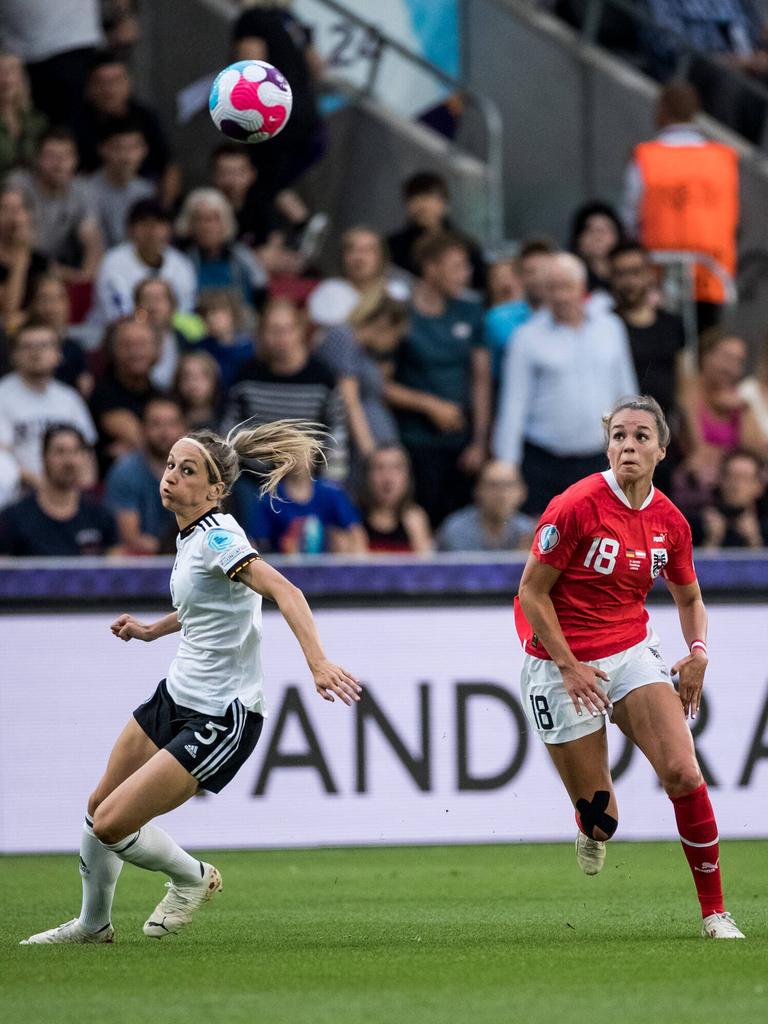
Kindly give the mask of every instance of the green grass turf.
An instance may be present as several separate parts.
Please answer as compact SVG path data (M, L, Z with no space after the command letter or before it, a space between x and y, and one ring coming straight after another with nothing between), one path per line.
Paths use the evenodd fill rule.
M715 942L699 939L697 906L684 858L677 844L611 844L605 870L595 879L580 874L571 848L565 845L403 848L206 853L223 870L224 892L183 934L158 941L142 937L141 924L163 891L160 878L127 865L120 880L114 916L118 939L112 947L18 947L19 938L72 917L80 905L76 858L57 856L0 858L4 904L0 918L0 1019L6 1024L252 1024L480 1024L517 1021L527 1024L579 1024L594 1020L618 1024L763 1024L768 1021L768 842L724 843L723 858L730 906L749 941Z

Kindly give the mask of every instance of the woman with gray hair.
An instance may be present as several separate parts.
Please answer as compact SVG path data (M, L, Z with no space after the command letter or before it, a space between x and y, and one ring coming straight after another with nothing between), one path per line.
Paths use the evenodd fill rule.
M265 270L252 251L235 239L237 229L236 220L231 204L219 190L212 188L198 188L188 194L176 223L176 233L196 269L199 292L214 288L226 288L240 293L245 303L252 307L260 307L265 297L268 280Z
M586 477L552 499L540 520L515 603L516 626L525 651L521 680L524 706L531 725L543 740L573 804L577 822L576 859L585 875L599 874L605 861L606 845L618 828L618 807L608 760L607 722L612 720L649 761L672 804L682 846L692 874L702 914L701 936L716 939L744 939L724 904L720 874L718 828L686 718L698 715L707 661L707 617L693 563L690 525L675 505L652 486L655 467L665 456L671 434L659 404L650 396L632 396L619 400L603 421L609 469ZM687 651L669 670L645 608L646 595L661 574L676 605ZM679 693L671 684L674 675L679 676Z

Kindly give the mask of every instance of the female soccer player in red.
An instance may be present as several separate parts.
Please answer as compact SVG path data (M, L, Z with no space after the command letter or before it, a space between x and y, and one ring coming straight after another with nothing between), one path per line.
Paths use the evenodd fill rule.
M545 743L574 806L579 830L576 842L576 859L586 875L598 874L605 860L605 844L617 830L618 812L608 761L605 720L609 716L648 759L672 802L683 849L692 872L703 916L702 936L713 938L745 938L723 905L716 821L685 718L698 712L707 662L706 615L692 560L691 534L687 521L673 503L653 487L654 468L664 457L671 433L656 400L643 395L622 400L605 420L609 469L581 480L553 499L542 516L522 579L515 608L518 631L525 650L521 682L527 716ZM689 654L668 670L659 651L658 639L649 625L644 599L657 575L662 574L676 603ZM679 674L679 697L672 685L671 675Z

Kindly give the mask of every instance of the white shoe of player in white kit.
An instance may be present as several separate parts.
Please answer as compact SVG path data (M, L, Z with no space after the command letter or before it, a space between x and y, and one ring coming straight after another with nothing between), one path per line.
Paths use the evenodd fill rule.
M701 929L701 936L714 939L745 939L745 935L739 930L730 913L725 912L723 913L714 913L704 918Z
M96 933L87 931L80 925L80 921L76 918L59 926L31 936L19 943L23 945L42 944L110 944L114 942L114 929L110 923Z
M177 886L171 882L166 883L168 891L165 897L158 905L143 926L143 933L150 937L161 938L178 931L190 922L196 910L209 901L222 889L222 880L220 872L212 865L204 864L204 874L199 884L187 886Z
M606 854L606 842L595 840L578 831L575 843L576 857L579 866L586 875L596 875L601 871L604 865Z

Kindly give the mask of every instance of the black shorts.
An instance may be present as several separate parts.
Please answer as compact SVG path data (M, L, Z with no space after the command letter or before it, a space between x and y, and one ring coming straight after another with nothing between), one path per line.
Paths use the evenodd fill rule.
M166 749L198 781L200 788L216 793L230 782L254 750L263 726L263 717L256 712L248 711L238 699L229 705L224 715L216 716L175 704L169 693L163 678L152 696L132 713L134 718L151 740L160 748Z

